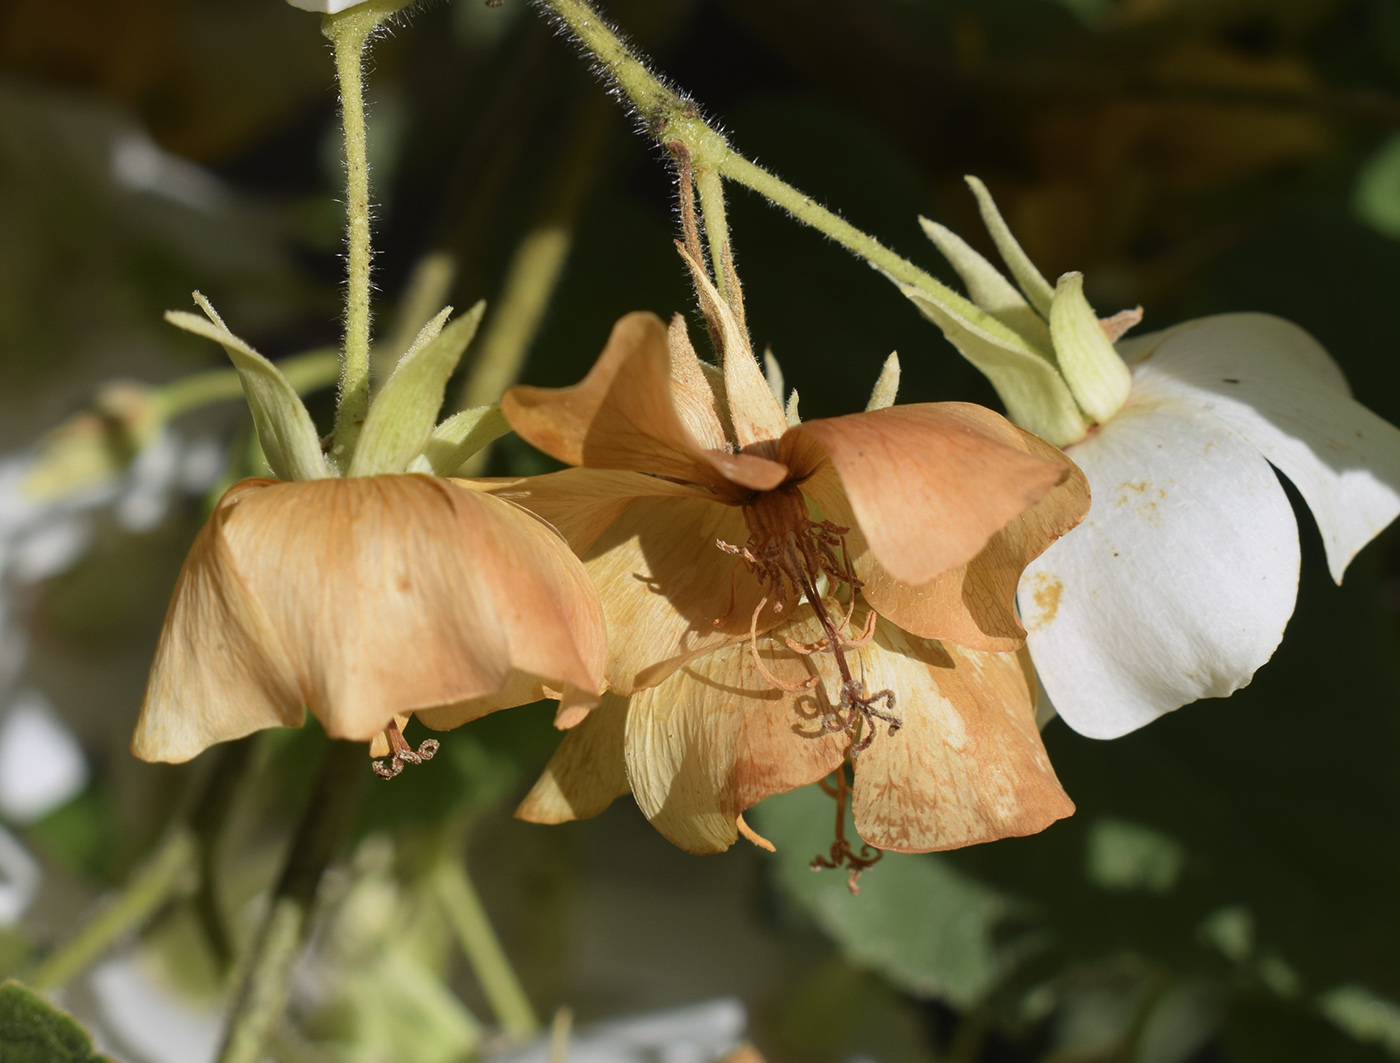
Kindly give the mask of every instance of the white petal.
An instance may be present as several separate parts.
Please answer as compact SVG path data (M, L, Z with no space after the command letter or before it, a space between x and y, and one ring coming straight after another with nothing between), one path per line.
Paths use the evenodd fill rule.
M1223 697L1244 685L1276 649L1296 598L1299 552L1294 516L1275 474L1258 452L1223 422L1181 400L1165 397L1136 401L1136 397L1113 419L1068 452L1089 479L1094 501L1087 520L1027 567L1017 596L1034 661L1049 698L1072 728L1091 737L1118 737L1198 697Z
M1331 573L1338 584L1354 555L1400 514L1400 430L1352 399L1340 370L1312 336L1284 319L1262 314L1229 314L1200 319L1122 346L1126 355L1152 353L1135 368L1134 393L1180 396L1228 424L1290 479L1307 502L1322 533Z

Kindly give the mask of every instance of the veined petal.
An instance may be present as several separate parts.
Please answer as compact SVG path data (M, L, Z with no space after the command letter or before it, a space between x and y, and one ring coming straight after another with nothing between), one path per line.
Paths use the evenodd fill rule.
M132 743L132 753L146 761L186 762L211 745L274 726L299 726L305 717L296 675L267 617L239 573L223 531L230 514L243 500L275 481L245 480L226 492L195 541L183 565L161 634Z
M948 640L976 650L1004 652L1023 646L1026 637L1015 610L1016 587L1027 564L1080 522L1089 511L1089 487L1083 474L1064 453L1026 432L1021 435L1031 454L1062 463L1069 471L1068 477L1029 509L1004 526L971 561L919 586L897 581L871 552L855 521L834 470L825 466L802 489L835 523L852 528L846 535L847 552L862 586L861 594L880 615L916 636Z
M782 691L763 674L746 639L728 643L686 662L660 685L634 694L626 724L626 772L639 806L655 827L673 843L695 854L727 849L737 838L736 817L763 798L819 780L841 764L849 738L823 731L823 721L831 711L825 690ZM809 643L821 637L821 628L810 607L805 606L771 637L758 639L758 651L768 672L791 685L810 679L813 659L787 648L778 635Z
M1069 476L1064 464L1031 455L1021 432L996 413L968 403L931 403L893 407L804 423L787 431L780 454L784 459L797 446L815 439L826 451L840 478L857 522L876 557L897 580L920 585L974 558L997 532Z
M892 735L881 721L869 747L854 758L854 815L857 832L869 845L901 852L925 852L950 849L1039 832L1075 809L1057 780L1035 724L1034 679L1024 671L1016 653L983 653L912 637L886 621L880 621L871 643L857 652L868 694L885 689L895 692L893 712L902 724Z
M583 571L553 530L507 502L425 477L412 475L324 480L298 484L272 484L240 501L225 525L230 552L291 662L304 700L333 737L370 740L396 713L456 703L499 692L516 669L600 690L602 633L597 604Z
M624 695L659 682L686 658L750 632L754 612L766 594L739 558L718 548L717 541L742 546L751 535L739 508L704 499L667 497L636 499L582 555L585 568L597 589L607 621L608 642L606 678L610 689ZM769 607L759 616L758 631L767 630L780 620Z
M648 472L726 490L731 483L755 490L771 489L786 477L787 469L763 458L702 448L684 425L674 402L666 329L654 315L639 312L626 315L616 323L602 354L583 381L569 388L551 389L520 386L509 389L502 398L502 412L518 434L540 450L570 465Z
M1028 566L1017 593L1032 656L1050 699L1071 728L1092 737L1115 738L1197 698L1225 696L1244 685L1276 649L1295 603L1299 561L1298 535L1291 508L1273 470L1249 442L1194 402L1163 395L1136 399L1069 453L1088 478L1094 500L1087 520Z
M540 777L515 812L515 817L529 822L552 824L593 817L600 813L615 799L629 792L624 756L624 732L629 700L607 693L600 703L583 722L568 731Z
M1231 426L1291 480L1307 502L1322 533L1331 573L1338 584L1354 555L1400 514L1400 430L1352 399L1339 369L1313 337L1288 321L1265 314L1225 314L1201 319L1121 345L1125 358L1136 359L1135 392L1179 396Z
M602 533L639 498L715 498L702 489L639 473L616 470L574 468L541 475L517 478L454 480L455 484L471 490L481 490L526 508L551 524L565 539L576 554L584 554Z

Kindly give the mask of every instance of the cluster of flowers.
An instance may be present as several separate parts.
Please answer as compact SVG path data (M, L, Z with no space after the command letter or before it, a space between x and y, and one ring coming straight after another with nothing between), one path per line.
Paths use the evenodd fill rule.
M875 849L922 853L1035 832L1074 810L1050 766L1037 725L1037 674L1067 722L1091 736L1119 735L1192 699L1233 691L1274 651L1293 606L1298 566L1297 526L1270 463L1289 475L1319 517L1334 574L1400 510L1400 432L1354 402L1330 357L1301 329L1261 314L1210 318L1114 347L1135 314L1098 321L1073 273L1052 288L1029 263L979 185L986 219L1021 290L947 230L925 226L967 282L972 301L907 293L998 386L1013 420L962 402L898 405L887 374L864 412L803 423L765 378L751 349L733 271L721 296L693 246L683 248L720 364L697 357L682 317L624 316L587 377L569 389L511 388L496 407L435 422L446 381L466 345L460 328L435 318L375 397L352 455L323 453L307 413L274 366L229 333L212 310L171 320L223 343L243 377L274 479L243 480L225 494L186 560L163 632L132 749L146 760L184 761L216 742L316 715L331 736L370 743L384 775L431 754L435 742L411 749L401 733L410 714L439 731L541 697L556 698L563 743L517 814L546 823L594 815L629 790L652 823L672 842L696 854L726 849L741 834L764 846L742 815L764 797L829 778L842 803L849 793L860 838ZM508 428L571 469L504 481L453 477L466 455ZM864 866L839 832L831 862Z

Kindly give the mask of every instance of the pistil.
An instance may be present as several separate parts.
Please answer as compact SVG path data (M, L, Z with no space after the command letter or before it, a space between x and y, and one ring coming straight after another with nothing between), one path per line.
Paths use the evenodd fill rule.
M742 508L752 536L743 548L719 541L719 548L742 557L748 568L771 592L754 613L750 642L761 672L781 689L793 688L770 674L757 654L757 615L771 599L775 615L804 598L811 607L826 637L812 646L788 645L805 655L825 648L833 654L842 680L837 711L825 722L823 733L850 732L853 741L848 755L855 756L867 749L876 735L875 720L885 721L889 735L900 729L901 721L894 713L896 697L889 688L869 695L853 674L847 657L848 649L864 644L873 634L874 613L869 617L868 629L855 639L849 636L849 624L861 582L854 574L844 538L849 529L827 521L811 521L803 494L793 485L758 494ZM843 584L850 590L850 607L839 624L831 616L816 583L824 574L835 588Z
M396 777L403 769L406 764L416 765L431 759L439 749L439 742L434 739L426 739L421 743L416 751L408 744L401 731L397 720L391 720L384 732L392 754L387 760L382 759L371 762L374 772L382 778L387 780Z

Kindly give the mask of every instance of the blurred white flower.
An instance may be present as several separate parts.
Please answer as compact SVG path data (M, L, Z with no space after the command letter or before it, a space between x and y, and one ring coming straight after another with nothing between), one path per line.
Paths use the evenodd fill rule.
M55 713L46 698L36 691L26 691L14 699L6 713L0 717L0 815L15 823L26 824L37 820L68 801L83 789L90 777L87 761L74 735Z
M175 993L149 972L150 961L135 949L97 965L87 977L105 1029L95 1033L110 1033L127 1051L122 1055L133 1063L211 1063L215 1058L223 1029L223 1008L215 1004L199 1005Z
M702 1003L582 1026L569 1040L568 1063L713 1063L735 1051L743 1040L747 1020L746 1009L741 1001L730 996ZM492 1063L549 1063L549 1039L547 1034L529 1046L489 1057Z
M7 830L0 826L0 926L14 925L20 919L36 895L40 883L41 875L38 863Z

